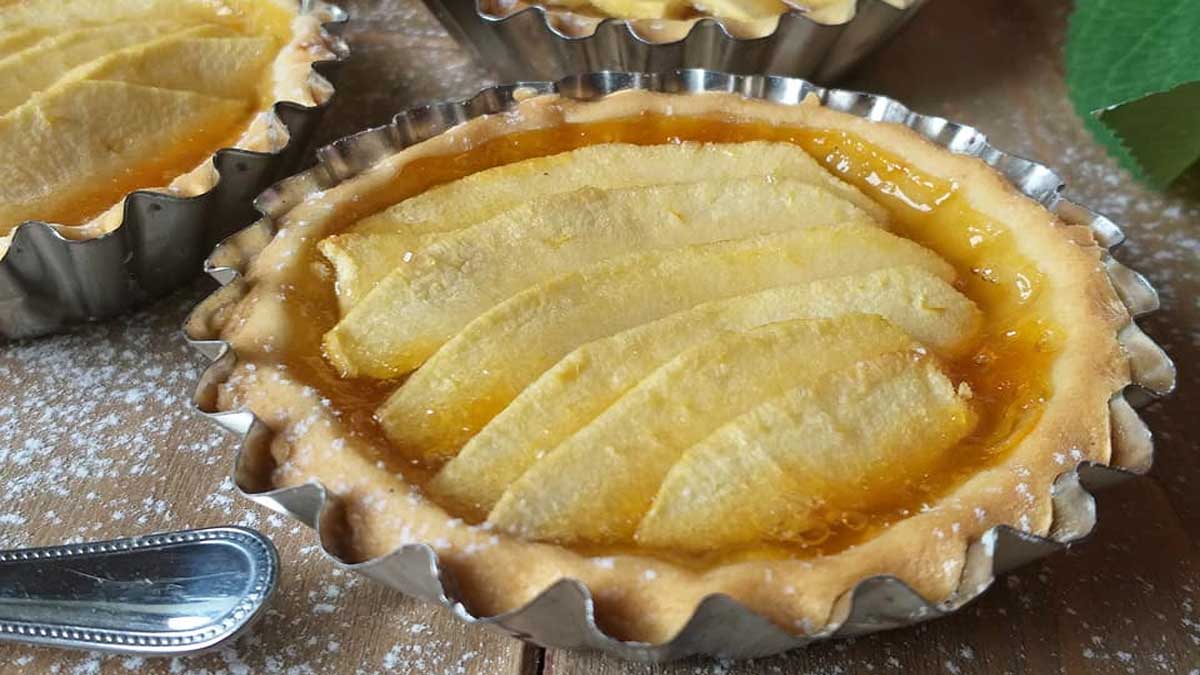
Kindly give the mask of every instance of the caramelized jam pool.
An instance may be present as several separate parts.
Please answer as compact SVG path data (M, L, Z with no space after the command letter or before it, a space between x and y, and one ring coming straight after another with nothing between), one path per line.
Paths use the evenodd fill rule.
M486 168L599 143L614 142L657 144L690 141L727 142L766 140L796 143L837 175L861 189L891 212L893 231L936 251L959 271L959 288L981 308L985 321L975 349L965 357L946 364L951 378L969 384L980 420L976 430L948 454L940 465L925 473L888 477L870 476L830 501L826 524L797 543L768 543L696 556L656 550L651 553L681 565L698 569L742 559L803 558L835 552L864 540L931 503L980 470L1002 460L1034 426L1049 392L1049 369L1060 346L1061 332L1050 320L1041 298L1044 277L1016 248L1007 227L971 209L955 183L920 173L859 137L839 131L703 118L684 118L645 114L635 118L517 133L487 142L457 155L416 160L384 190L363 197L346 216L343 226L425 189ZM319 355L319 336L336 322L338 314L332 288L325 288L305 311L322 322L308 357L292 361L293 374L300 375L352 416L354 432L371 438L377 455L373 458L418 485L428 479L432 468L415 466L392 451L370 416L397 383L342 379ZM631 545L573 547L584 553L609 555L648 549ZM857 508L855 494L868 489L874 498L870 508Z

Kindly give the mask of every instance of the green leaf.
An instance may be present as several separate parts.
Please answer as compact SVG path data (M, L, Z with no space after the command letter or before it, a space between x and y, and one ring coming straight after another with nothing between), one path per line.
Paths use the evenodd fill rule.
M1154 94L1100 112L1100 121L1115 132L1125 147L1136 159L1147 181L1158 187L1165 187L1178 177L1200 158L1200 82L1189 82L1168 91Z
M1092 134L1125 166L1141 179L1163 187L1200 158L1200 123L1194 88L1186 85L1200 81L1200 0L1078 0L1069 25L1066 55L1067 79L1071 100Z

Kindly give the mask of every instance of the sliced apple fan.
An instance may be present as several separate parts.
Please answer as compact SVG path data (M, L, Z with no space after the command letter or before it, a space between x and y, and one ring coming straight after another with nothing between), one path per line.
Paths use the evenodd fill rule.
M377 420L399 453L439 470L427 486L431 495L456 513L527 538L565 543L623 543L701 550L761 541L793 541L820 524L828 507L848 498L845 487L930 467L974 428L975 418L963 388L944 375L940 363L967 354L981 326L980 312L954 285L954 270L934 253L889 231L882 209L791 144L757 142L741 144L599 145L486 170L406 200L319 243L334 271L342 319L325 336L325 353L342 375L404 379L377 412Z

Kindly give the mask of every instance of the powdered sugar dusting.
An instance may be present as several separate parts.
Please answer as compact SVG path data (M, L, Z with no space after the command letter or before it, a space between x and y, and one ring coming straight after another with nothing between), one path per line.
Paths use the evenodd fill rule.
M240 498L229 476L236 440L189 408L191 393L206 361L187 345L178 329L189 308L212 287L200 281L194 287L130 317L41 340L6 345L0 355L0 381L23 385L0 387L0 467L7 489L0 494L0 546L9 547L101 539L192 527L239 524L260 529L280 547L283 569L279 588L259 625L237 643L199 657L165 660L0 645L0 661L16 672L41 673L160 672L183 673L330 673L349 661L368 671L449 673L496 672L515 659L521 648L513 641L467 627L447 614L336 569L322 555L309 529Z
M168 301L168 311L136 315L127 326L106 325L82 330L69 335L9 346L0 359L0 376L4 381L37 383L37 387L5 387L0 393L0 464L6 478L6 494L0 505L0 546L29 546L45 527L80 521L82 513L100 513L104 516L74 530L72 538L78 540L127 531L131 525L143 530L188 526L192 508L179 509L162 485L178 479L167 474L160 454L167 450L190 463L208 467L227 459L227 437L214 426L198 425L187 404L202 362L173 330L195 293ZM144 490L113 489L122 485L145 485ZM29 503L45 504L47 509L29 509Z

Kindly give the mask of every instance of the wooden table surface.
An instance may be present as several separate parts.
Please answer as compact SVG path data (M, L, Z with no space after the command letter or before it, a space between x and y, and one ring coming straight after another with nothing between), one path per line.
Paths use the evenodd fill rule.
M0 647L0 668L13 672L224 672L575 673L854 673L903 671L917 673L1200 673L1200 462L1196 455L1200 424L1200 280L1200 203L1181 194L1158 195L1134 184L1086 135L1066 102L1061 52L1069 3L1044 0L936 0L899 37L863 67L849 86L891 94L916 109L977 125L1000 147L1048 163L1066 177L1069 194L1117 220L1130 237L1120 257L1147 275L1161 291L1165 309L1142 322L1175 358L1180 370L1178 393L1143 412L1157 435L1157 458L1152 474L1107 491L1099 498L1099 529L1089 541L1002 579L981 600L956 616L913 628L744 663L698 660L658 667L622 663L600 655L541 650L458 622L445 612L339 572L322 558L310 531L237 497L227 477L235 441L189 409L190 394L204 361L184 344L177 327L192 304L212 287L204 281L136 315L48 339L0 346L0 547L38 545L235 522L261 529L277 542L284 562L281 585L264 620L239 643L206 655L166 662L11 646ZM490 82L414 0L345 2L357 18L348 35L355 53L341 80L342 93L322 133L325 140L387 119L392 112L421 102L467 95ZM1193 176L1191 193L1200 195L1200 176Z

